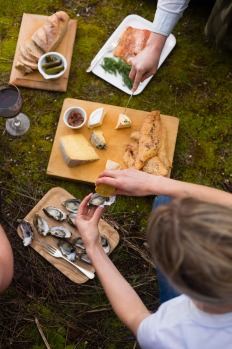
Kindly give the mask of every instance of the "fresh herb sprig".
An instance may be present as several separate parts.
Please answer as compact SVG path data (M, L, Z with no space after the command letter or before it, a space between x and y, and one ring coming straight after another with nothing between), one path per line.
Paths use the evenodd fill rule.
M123 59L119 58L118 60L113 58L107 57L105 57L101 66L104 70L110 73L115 75L118 73L122 76L123 82L129 89L132 89L133 85L133 81L129 78L129 74L131 69L131 65L128 64L123 61Z

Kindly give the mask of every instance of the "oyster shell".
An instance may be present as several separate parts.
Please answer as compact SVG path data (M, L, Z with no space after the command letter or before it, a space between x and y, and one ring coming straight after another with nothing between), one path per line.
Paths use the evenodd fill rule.
M101 240L101 244L106 254L108 254L110 250L110 245L108 240L105 236L101 236L100 238ZM75 238L72 242L74 246L78 247L84 251L86 250L85 246L81 237L76 237L78 238Z
M71 232L66 228L62 226L54 226L50 228L48 232L53 236L60 238L70 238L71 236Z
M89 205L98 206L102 205L106 206L110 206L111 205L115 202L116 196L105 197L100 195L96 193L94 193L90 199L88 203Z
M76 258L77 254L74 246L69 242L64 240L60 240L58 243L58 246L62 254L67 257L70 261L74 261Z
M46 236L49 230L49 227L47 221L37 213L36 213L33 220L33 223L35 227L39 234L44 235L42 236Z
M79 259L80 259L86 263L91 264L91 262L87 254L85 253L81 253L80 255L79 253L79 257L78 255Z
M61 210L53 206L49 206L45 208L43 208L44 213L49 217L54 219L58 221L62 221L66 219L67 215Z
M78 237L76 238L72 241L73 245L82 249L82 250L86 250L84 243L81 237Z
M101 236L101 244L106 254L108 254L110 251L110 245L108 240L105 236Z
M31 225L28 221L22 220L18 220L20 229L21 229L23 238L23 242L24 246L27 246L31 244L33 240L34 236L34 232Z
M76 228L75 219L77 214L72 212L73 213L68 214L67 217L68 222L72 227Z
M79 205L80 205L81 201L81 200L75 198L73 199L68 199L61 204L69 211L75 213L77 213Z

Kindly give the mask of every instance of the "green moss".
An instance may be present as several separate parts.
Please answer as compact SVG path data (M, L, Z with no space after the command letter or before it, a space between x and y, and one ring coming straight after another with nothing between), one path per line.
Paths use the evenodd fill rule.
M92 73L86 73L86 69L94 57L109 37L127 15L138 14L152 22L156 3L154 1L124 0L103 1L89 0L74 1L42 0L36 3L27 0L8 2L0 0L1 11L0 24L0 71L1 81L9 81L17 40L23 13L31 13L49 15L58 10L66 10L72 19L77 19L78 23L67 92L61 93L24 88L20 88L24 101L23 112L30 117L31 127L28 133L21 137L12 137L5 132L5 119L0 119L1 145L0 149L1 165L0 179L2 196L2 211L13 227L17 229L17 219L24 217L45 194L51 188L60 186L76 197L81 199L94 190L95 185L47 177L46 171L59 118L64 99L68 97L121 106L125 106L129 96ZM181 180L222 188L222 182L232 177L232 135L231 131L232 89L231 53L209 45L203 33L204 27L210 9L203 4L195 6L192 2L173 32L177 40L176 46L142 93L132 98L129 108L149 111L159 109L162 114L177 116L180 122L171 177ZM103 291L98 278L82 285L74 284L31 249L24 249L15 231L7 226L15 255L15 280L4 296L1 306L2 314L0 321L4 331L1 335L1 345L8 347L11 340L12 347L19 348L23 342L27 348L45 349L42 339L34 323L34 317L36 313L51 347L58 348L133 348L134 341L130 334L115 316ZM105 218L115 223L120 233L120 243L111 255L113 261L128 280L134 286L151 310L157 302L157 285L153 268L143 259L146 225L152 206L153 197L127 197L119 196L114 204L105 211Z

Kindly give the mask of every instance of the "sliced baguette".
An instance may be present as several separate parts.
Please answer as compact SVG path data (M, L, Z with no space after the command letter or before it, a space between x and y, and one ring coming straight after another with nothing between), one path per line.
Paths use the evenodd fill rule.
M24 74L22 75L28 74L34 71L32 70L34 69L32 69L24 64L22 61L22 57L20 54L17 59L16 66L16 68L22 72Z
M19 55L18 58L18 60L24 64L26 66L32 69L32 70L36 70L38 69L38 65L37 62L33 62L26 59L21 55Z
M37 62L38 62L39 59L45 52L38 47L32 39L28 39L22 46L22 48L23 52L27 51L28 59L29 57L33 60ZM21 52L21 47L20 50Z

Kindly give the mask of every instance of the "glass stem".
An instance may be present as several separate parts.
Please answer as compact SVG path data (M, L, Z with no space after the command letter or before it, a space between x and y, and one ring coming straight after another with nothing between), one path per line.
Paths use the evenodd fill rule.
M19 119L18 121L17 115L13 120L13 126L14 124L15 128L18 128L19 127L21 123Z

